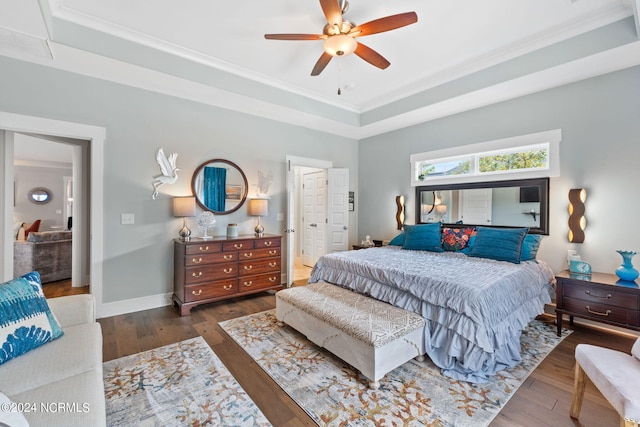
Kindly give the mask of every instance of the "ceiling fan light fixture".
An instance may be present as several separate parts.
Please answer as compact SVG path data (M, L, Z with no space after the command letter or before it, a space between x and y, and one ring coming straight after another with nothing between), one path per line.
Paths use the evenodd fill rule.
M324 49L327 54L334 56L345 56L350 54L354 52L357 47L357 41L352 37L348 35L342 34L337 34L329 37L324 43Z

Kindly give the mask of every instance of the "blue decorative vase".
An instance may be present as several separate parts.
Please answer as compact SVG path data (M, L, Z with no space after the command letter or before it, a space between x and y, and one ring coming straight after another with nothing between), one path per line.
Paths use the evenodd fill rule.
M638 252L632 251L628 251L616 250L622 256L623 260L622 265L615 270L615 274L622 280L627 281L634 281L640 274L637 269L633 268L632 259Z

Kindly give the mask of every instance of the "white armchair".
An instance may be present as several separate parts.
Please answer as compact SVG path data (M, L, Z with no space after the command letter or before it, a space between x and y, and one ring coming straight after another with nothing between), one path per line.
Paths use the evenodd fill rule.
M618 351L586 344L580 344L576 347L575 354L576 361L573 400L570 412L571 418L578 419L582 404L586 382L587 376L620 415L620 427L637 427L640 420L640 394L637 389L640 382L640 337L635 343L632 349L631 355Z

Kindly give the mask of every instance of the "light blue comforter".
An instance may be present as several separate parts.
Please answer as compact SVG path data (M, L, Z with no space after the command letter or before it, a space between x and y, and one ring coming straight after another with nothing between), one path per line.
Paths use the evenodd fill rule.
M426 351L435 364L443 369L443 373L452 378L475 382L484 382L498 371L506 367L512 367L520 361L520 334L529 322L543 312L545 303L551 302L550 294L553 290L554 274L544 261L529 261L517 264L480 258L472 258L460 253L447 252L441 253L405 250L398 247L387 247L335 253L321 257L313 268L309 283L323 281L342 286L422 315L427 321L424 338Z

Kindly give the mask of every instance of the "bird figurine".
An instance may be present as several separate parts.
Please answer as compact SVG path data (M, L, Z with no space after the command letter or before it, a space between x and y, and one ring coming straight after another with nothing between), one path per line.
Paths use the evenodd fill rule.
M162 147L156 151L156 160L160 167L161 175L154 176L154 179L152 183L154 191L151 198L155 200L158 194L158 188L165 184L171 184L175 183L178 177L177 172L182 169L176 168L176 161L178 154L174 153L170 154L168 158L165 154Z
M259 182L257 186L258 187L256 197L268 198L268 194L269 188L273 181L273 175L272 171L267 172L269 173L264 174L260 171L258 171L258 180Z

